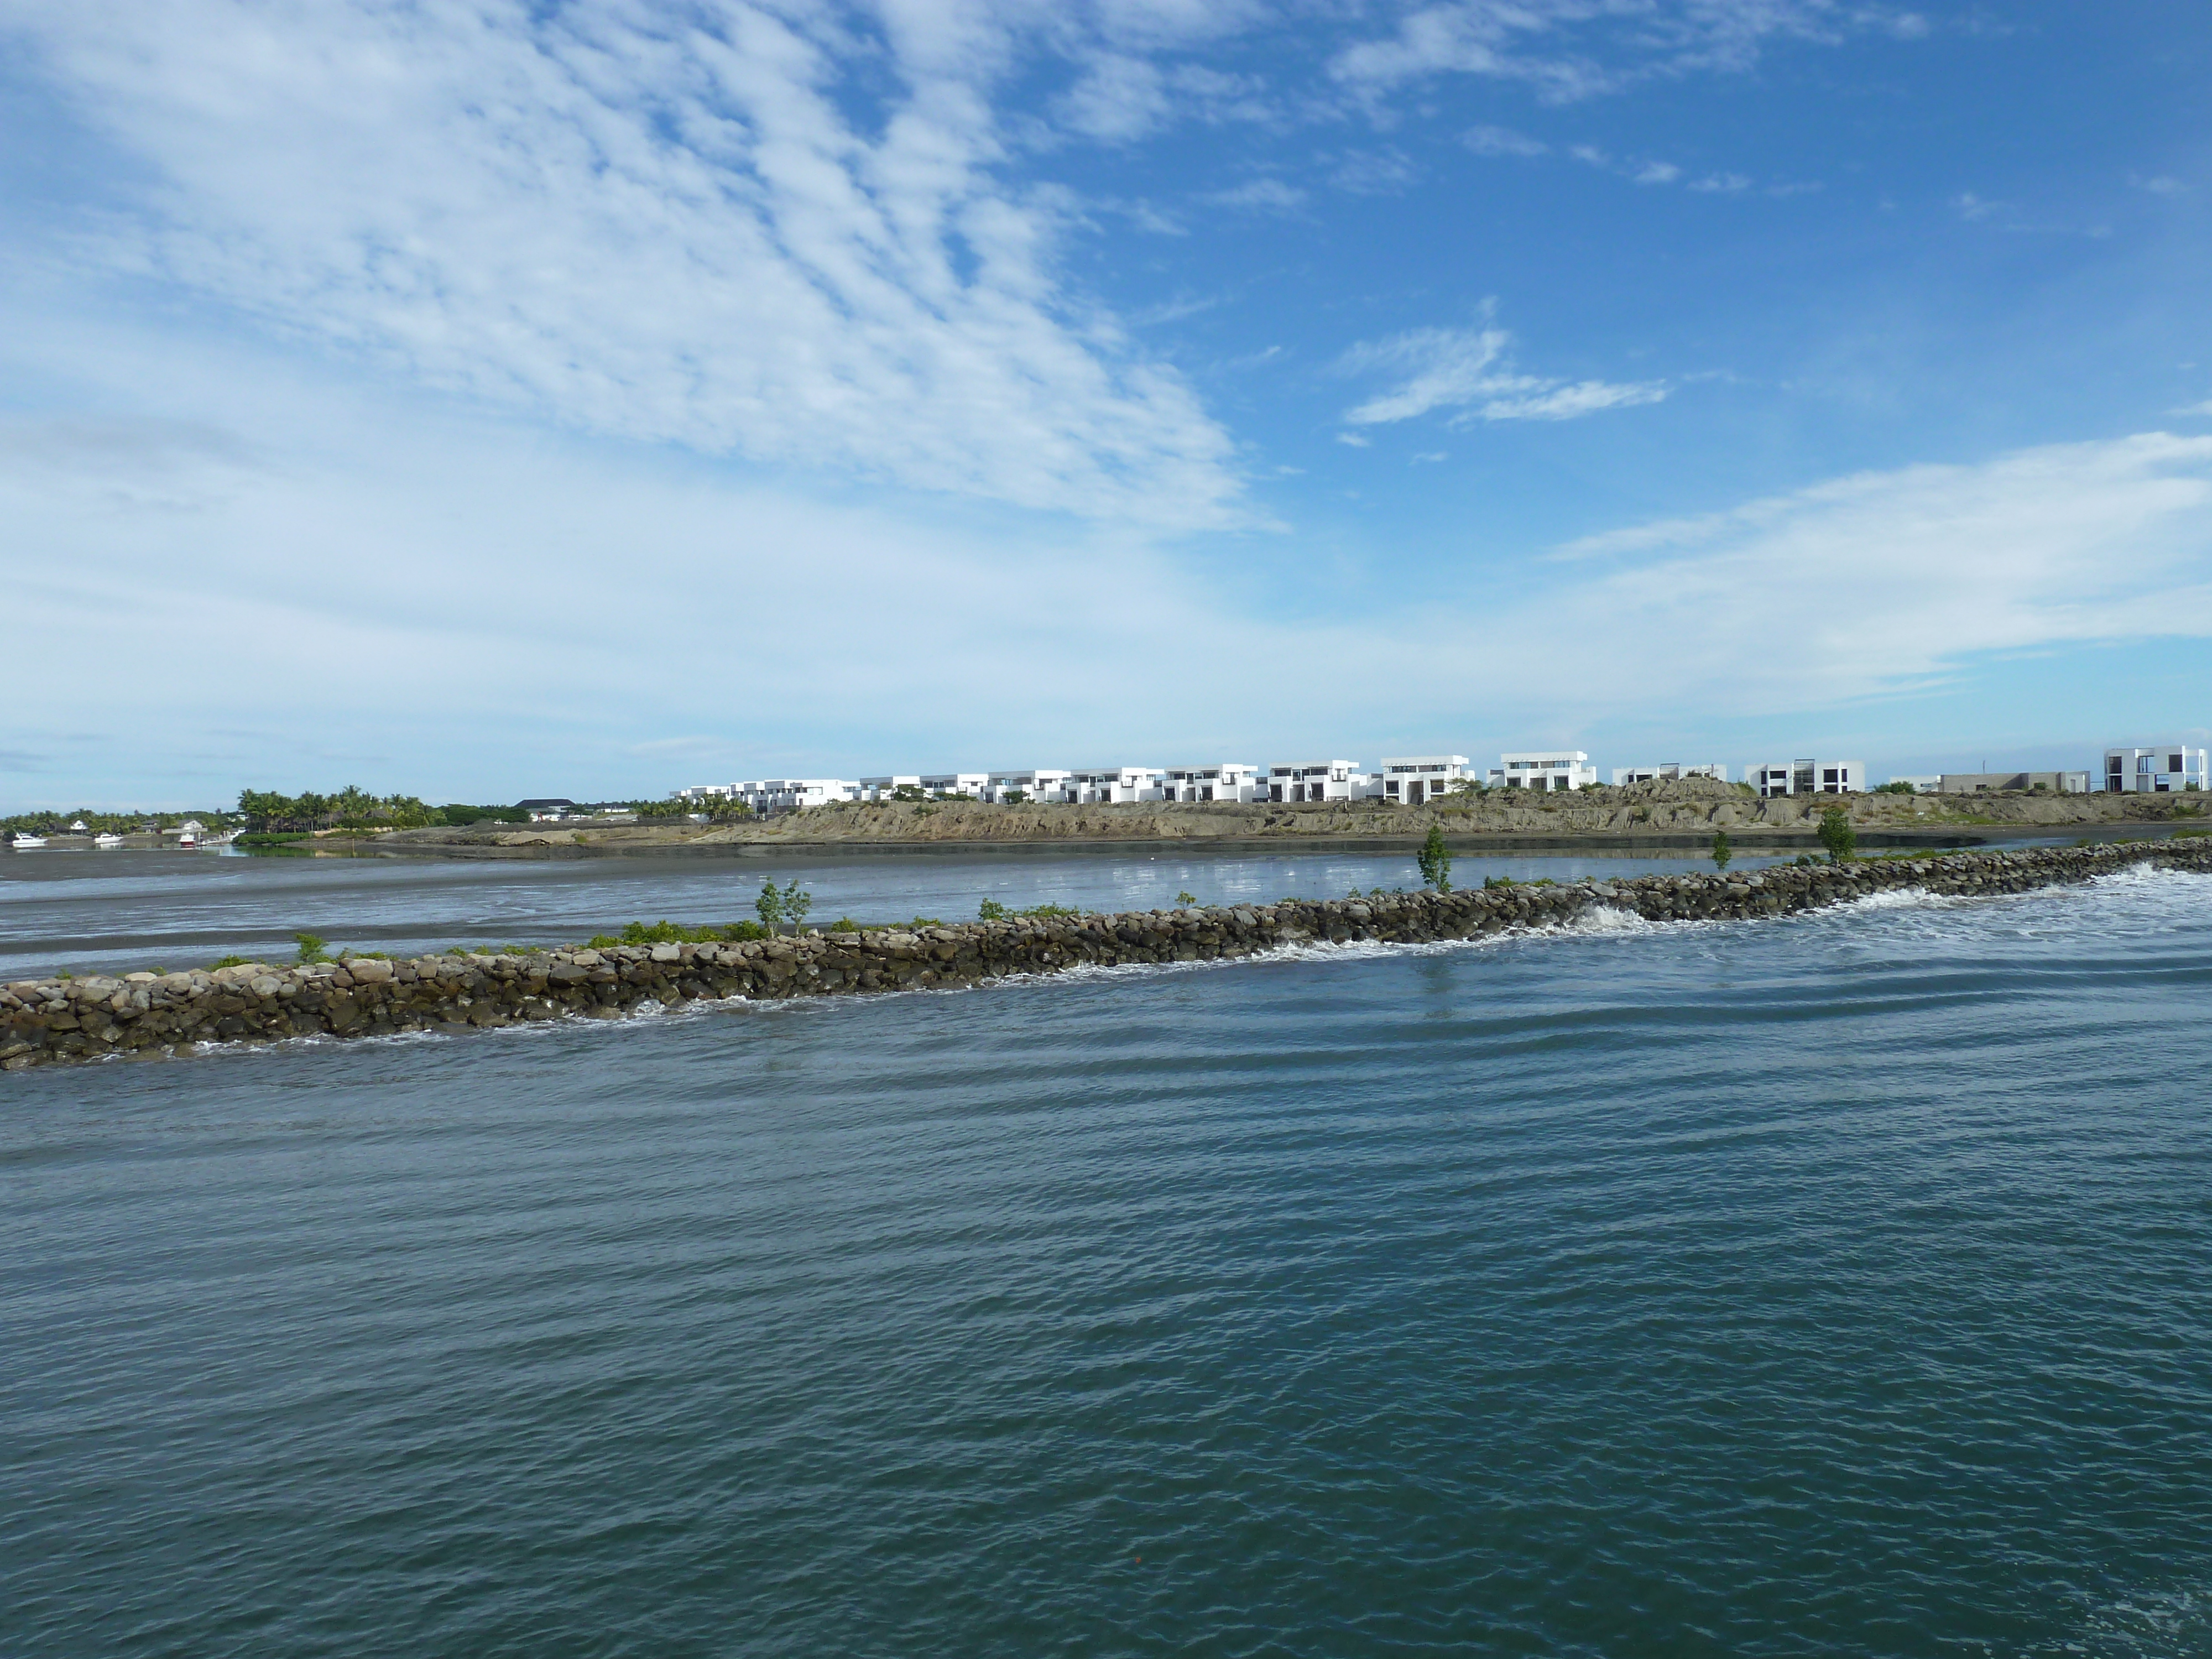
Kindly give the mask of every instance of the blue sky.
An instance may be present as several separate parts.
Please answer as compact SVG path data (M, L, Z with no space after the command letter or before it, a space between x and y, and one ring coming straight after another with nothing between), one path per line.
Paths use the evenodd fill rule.
M2027 763L2087 767L2101 743L2205 734L2212 587L2212 12L2165 3L1889 6L1832 0L1528 0L669 4L0 3L0 507L14 687L0 749L0 803L178 802L348 781L444 798L656 793L693 781L938 767L1305 757L1576 744L1603 764L1845 755L1887 772Z

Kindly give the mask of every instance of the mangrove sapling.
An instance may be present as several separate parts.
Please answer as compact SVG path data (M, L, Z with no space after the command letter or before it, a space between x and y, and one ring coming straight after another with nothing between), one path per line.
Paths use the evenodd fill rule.
M1846 811L1842 807L1829 807L1823 811L1818 830L1820 841L1828 854L1831 863L1838 865L1853 858L1856 853L1856 833Z
M1441 893L1451 891L1449 875L1452 858L1440 825L1432 823L1424 844L1416 854L1418 866L1426 886Z
M1005 920L1009 914L1006 906L997 900L987 897L981 901L979 906L979 920L987 922Z
M1724 872L1733 857L1732 846L1724 830L1717 830L1713 837L1711 856L1717 872Z
M1187 891L1179 891L1176 896L1177 906L1188 908L1197 904L1198 901L1195 896Z
M327 950L328 941L325 939L309 933L301 932L293 935L297 949L297 961L300 966L324 962L329 959Z

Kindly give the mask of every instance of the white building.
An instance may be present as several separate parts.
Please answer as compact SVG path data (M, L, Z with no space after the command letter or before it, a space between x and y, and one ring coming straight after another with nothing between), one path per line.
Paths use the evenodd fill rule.
M2149 747L2113 748L2105 750L2105 788L2112 793L2165 793L2207 788L2207 750L2176 743Z
M1069 799L1086 804L1121 803L1164 799L1164 769L1138 766L1077 768L1068 775L1067 793Z
M1370 793L1370 778L1358 771L1358 762L1351 760L1332 760L1324 762L1272 764L1268 770L1266 799L1275 803L1349 799Z
M1647 766L1613 769L1612 775L1613 785L1619 786L1658 781L1673 781L1690 777L1705 777L1722 781L1727 781L1729 769L1724 763L1684 764L1676 762Z
M892 799L900 789L920 790L921 787L921 775L888 775L862 778L859 781L861 799L868 801L884 801Z
M1009 797L1018 791L1026 801L1066 801L1072 773L1064 770L1031 769L995 771L988 775L984 799L995 804L1007 804Z
M861 786L858 781L830 779L775 779L744 782L737 787L743 802L757 812L800 810L841 801L855 801L861 799Z
M919 775L919 787L927 793L933 796L963 795L981 799L990 781L988 773L957 773Z
M1894 775L1887 781L1893 785L1901 783L1909 786L1915 793L1931 794L1942 793L1942 775Z
M1263 788L1260 768L1249 763L1223 763L1166 769L1164 779L1164 796L1167 800L1214 802L1249 802L1259 798Z
M1746 780L1761 797L1774 797L1804 794L1863 793L1867 787L1865 769L1862 762L1798 758L1787 763L1775 763L1747 768Z
M1418 805L1443 794L1474 775L1466 756L1384 757L1378 762L1382 797L1395 804Z
M1583 751L1521 751L1501 754L1501 765L1490 770L1488 781L1492 787L1564 791L1599 783L1596 769L1588 764L1588 755Z

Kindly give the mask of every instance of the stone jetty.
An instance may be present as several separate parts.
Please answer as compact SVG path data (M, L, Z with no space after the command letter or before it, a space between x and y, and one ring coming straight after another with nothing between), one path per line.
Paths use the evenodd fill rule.
M2081 881L2140 864L2212 873L2212 838L2190 838L1780 867L1741 874L1663 874L1613 880L1502 884L1471 890L1144 913L1026 917L921 928L822 932L738 942L562 949L503 955L446 955L396 961L368 957L301 965L246 964L196 972L16 981L0 991L0 1066L11 1073L45 1064L191 1055L207 1046L320 1036L356 1037L424 1030L466 1031L569 1018L611 1019L702 999L769 999L970 986L997 978L1049 974L1077 966L1237 959L1297 944L1455 940L1568 923L1604 908L1655 921L1730 921L1785 915L1892 890L1987 896Z

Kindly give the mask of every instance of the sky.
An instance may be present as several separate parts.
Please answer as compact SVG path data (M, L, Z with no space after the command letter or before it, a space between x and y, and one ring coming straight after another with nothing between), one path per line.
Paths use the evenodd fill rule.
M1613 765L1856 757L1875 774L2095 763L2103 745L2212 736L2212 9L2155 1L1891 5L1870 0L125 0L102 6L0 0L0 555L8 646L0 808L222 804L242 788L368 788L441 799L623 799L740 779L1035 766L1310 759L1571 746Z

